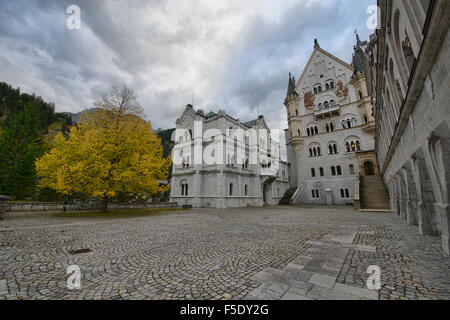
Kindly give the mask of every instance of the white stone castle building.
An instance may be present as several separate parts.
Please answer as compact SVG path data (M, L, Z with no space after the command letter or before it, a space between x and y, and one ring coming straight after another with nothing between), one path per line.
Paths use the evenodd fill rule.
M172 154L173 164L171 184L171 194L170 199L180 205L191 205L195 208L205 207L220 208L235 208L251 206L262 206L266 204L276 205L288 189L288 164L280 161L280 144L271 138L270 130L262 116L255 120L247 122L242 122L229 116L223 110L217 113L211 112L205 115L202 110L195 111L192 105L188 105L176 123L176 130L173 138L175 145ZM238 139L238 132L244 132L244 136ZM254 137L249 133L255 133ZM204 160L211 157L209 161Z
M376 137L376 150L382 176L389 189L392 210L410 225L417 225L421 233L425 235L440 237L444 252L450 254L450 187L450 109L449 105L450 87L450 43L449 34L450 0L413 0L405 1L379 0L380 14L380 25L369 44L360 48L365 59L366 73L371 75L370 87L375 101Z
M359 203L359 175L368 176L375 176L379 174L377 161L374 151L374 121L371 100L366 85L364 73L357 67L350 65L322 49L316 39L314 49L298 81L290 75L287 96L285 103L288 119L288 129L285 130L291 187L297 188L292 200L294 204L313 204L340 205Z

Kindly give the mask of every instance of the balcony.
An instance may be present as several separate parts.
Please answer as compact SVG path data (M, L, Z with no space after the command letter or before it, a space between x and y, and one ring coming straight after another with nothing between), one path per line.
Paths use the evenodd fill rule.
M337 104L332 104L325 106L321 106L315 109L314 112L315 119L318 120L328 118L330 118L334 116L340 116L340 106Z

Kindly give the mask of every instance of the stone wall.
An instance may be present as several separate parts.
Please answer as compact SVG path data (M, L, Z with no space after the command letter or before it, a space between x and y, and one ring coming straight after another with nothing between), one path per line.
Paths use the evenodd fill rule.
M450 2L445 0L436 0L423 7L424 2L418 0L404 1L391 1L385 0L381 2L381 25L371 46L373 52L367 55L375 57L373 87L377 89L375 114L377 130L376 137L376 150L382 175L389 190L392 210L409 225L416 225L422 234L441 237L443 251L450 255L450 208L449 204L450 158L450 116L448 102L450 93L449 82L449 72L450 36L448 32L448 17L450 13Z
M28 212L51 211L63 211L64 203L42 202L9 202L6 206L6 212ZM154 203L112 203L108 204L108 210L127 209L142 209L163 208L167 208L178 207L178 204L173 202L164 202L158 203L152 202ZM96 209L100 208L100 203L94 202L92 204L92 209ZM68 211L72 210L72 203L66 205ZM80 202L77 205L77 210L80 210Z

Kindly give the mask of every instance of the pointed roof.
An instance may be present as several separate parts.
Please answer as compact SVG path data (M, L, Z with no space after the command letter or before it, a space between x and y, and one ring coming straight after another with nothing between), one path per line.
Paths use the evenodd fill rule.
M212 112L210 112L204 117L207 119L217 116L217 114L211 111Z
M292 95L298 95L298 94L295 89L295 77L293 77L292 78L291 73L289 73L289 80L288 84L287 97L291 96Z
M359 36L355 31L356 35L356 46L354 46L354 52L352 62L353 68L354 66L354 71L353 75L355 75L359 72L363 72L364 70L363 60L364 58L362 50L360 46L362 44L360 40Z
M268 126L265 120L264 116L260 115L258 118L247 122L243 123L243 125L249 128L252 128L259 123L261 123L262 122L265 127L268 128Z
M325 55L339 63L343 65L349 69L353 71L354 70L353 66L349 65L349 64L333 55L320 47L318 43L317 39L315 39L315 44L314 49L305 67L304 68L302 73L298 81L297 81L295 89L298 90L298 86L302 83L303 79L313 60L317 52L319 52Z

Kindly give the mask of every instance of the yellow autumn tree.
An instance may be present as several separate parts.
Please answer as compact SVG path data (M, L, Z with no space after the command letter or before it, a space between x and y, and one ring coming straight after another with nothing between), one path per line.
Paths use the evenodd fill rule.
M148 196L167 191L169 187L161 185L158 181L167 179L171 162L170 157L164 158L160 139L152 130L151 123L142 118L143 113L131 88L124 86L120 88L113 88L109 94L94 104L99 107L96 111L83 113L80 123L70 129L70 133L67 139L60 133L54 139L52 148L48 153L36 161L36 168L40 181L40 187L53 189L67 195L82 193L95 197L101 198L103 202L103 209L107 210L108 202L120 193L127 193Z

